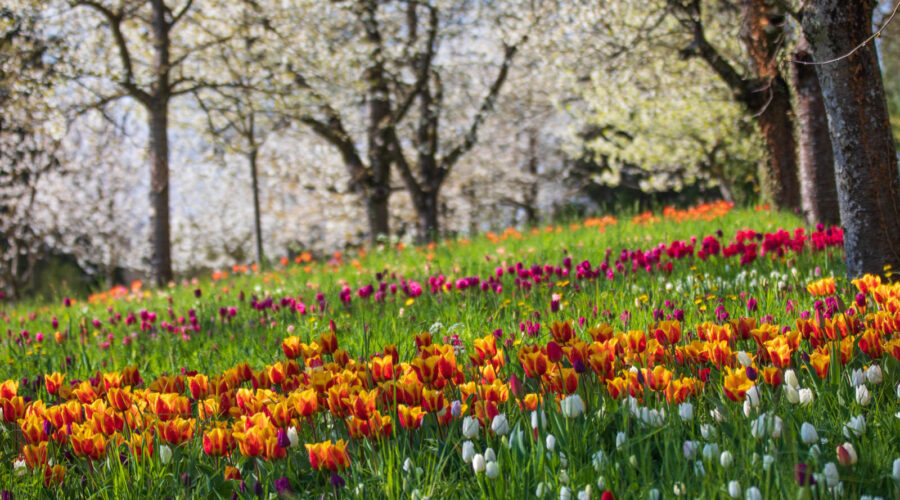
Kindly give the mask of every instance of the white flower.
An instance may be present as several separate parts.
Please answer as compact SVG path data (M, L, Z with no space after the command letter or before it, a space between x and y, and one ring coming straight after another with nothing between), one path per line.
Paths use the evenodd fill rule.
M730 497L736 499L740 497L742 490L739 481L735 480L731 480L728 485L728 492Z
M793 387L789 385L784 385L783 390L785 397L791 404L797 404L800 402L800 398L798 390Z
M599 450L593 454L591 459L593 468L599 473L600 469L606 466L608 462L607 456L603 450Z
M863 406L867 406L871 402L871 398L870 394L866 385L861 385L856 388L856 401L859 405Z
M832 461L824 465L823 473L826 483L828 487L835 487L840 481L839 473L837 467Z
M745 394L745 400L750 403L751 406L755 408L759 405L760 399L759 388L754 384Z
M166 445L161 445L160 448L159 455L161 460L164 465L169 463L172 458L172 451L170 447Z
M802 405L808 405L812 403L813 399L813 394L811 389L807 388L799 389L799 403Z
M540 425L541 428L546 428L547 424L547 419L546 414L542 411L539 412L536 410L531 412L531 425L533 429L537 429Z
M462 426L462 435L468 439L472 439L479 435L480 429L480 424L477 418L471 416L467 416L463 419Z
M550 451L553 451L555 447L556 443L556 438L552 434L548 434L545 439L545 444L546 448Z
M734 458L731 452L726 450L721 453L720 458L720 463L722 467L727 468L734 464Z
M592 488L590 484L588 484L585 488L584 490L579 491L578 495L577 496L577 500L590 500L592 492Z
M500 472L500 468L496 461L491 461L486 464L486 468L485 473L486 477L490 479L494 479L499 476Z
M818 444L813 444L810 448L809 452L810 456L814 457L815 458L819 458L821 455L821 450Z
M742 366L742 367L746 368L752 364L752 359L745 351L739 351L735 354L738 361Z
M762 457L763 467L764 471L768 471L771 467L774 462L775 462L775 458L771 455L767 454Z
M500 435L505 435L509 432L510 428L509 423L505 415L506 414L497 414L493 419L491 425L491 429L495 434Z
M673 492L675 496L681 496L685 494L686 492L686 485L682 482L676 482L673 486Z
M848 438L855 436L861 436L865 433L867 428L865 419L863 415L858 415L852 418L843 426L843 434Z
M854 446L851 442L846 442L836 448L836 452L840 461L842 465L847 466L856 464L858 460L858 456Z
M699 447L700 443L699 441L694 441L688 440L683 443L683 454L686 459L693 459L696 454Z
M703 446L702 453L703 458L707 460L711 460L715 457L719 455L720 451L717 443L708 443Z
M623 447L626 440L626 435L625 433L621 431L617 433L615 441L616 448L620 450Z
M561 413L567 418L574 418L579 416L584 412L585 408L582 398L577 394L573 394L564 398L560 403Z
M542 482L537 485L535 493L536 498L537 497L542 497L548 487Z
M404 462L402 467L403 471L409 473L415 470L415 466L411 459L410 458L406 458Z
M563 484L568 484L569 480L569 477L566 469L561 469L558 475L559 481Z
M475 447L472 441L467 440L463 443L462 448L462 459L467 463L471 463L475 455Z
M571 500L571 490L567 487L563 486L560 490L560 500Z
M495 452L492 447L488 447L484 452L484 457L486 461L496 461L497 457Z
M694 475L702 477L703 476L705 476L705 469L703 464L702 461L698 460L693 463L695 464L694 465L693 469L694 471Z
M756 486L752 486L745 491L745 497L744 495L745 500L762 500L762 495L760 490Z
M486 467L486 463L483 454L476 454L473 458L472 462L472 466L475 473L480 473L485 471Z
M17 476L23 476L27 471L26 461L22 460L15 460L13 463L14 471Z
M858 387L866 382L866 372L859 368L852 371L850 375L850 381L852 387Z
M701 436L705 439L709 440L715 438L717 433L716 428L708 424L701 424L700 428Z
M693 420L694 416L694 409L693 404L689 402L686 402L679 405L678 410L680 418L684 421L688 421Z
M883 380L883 375L882 370L879 365L873 365L868 368L866 373L866 377L870 384L875 385L880 384Z
M800 388L798 379L793 369L789 369L784 372L784 381L787 385L796 390Z
M291 447L295 447L299 445L299 438L298 433L296 427L292 426L287 429L287 436Z
M900 481L900 458L898 458L893 461L892 468L892 475L895 480Z
M711 417L717 422L723 422L726 420L726 416L717 408L709 411Z
M659 490L655 488L651 489L648 493L648 500L658 500L661 498L661 494Z
M607 489L606 484L606 480L605 476L601 475L602 476L599 476L597 480L597 484L598 488L602 490L606 490Z
M819 437L816 429L813 425L808 422L804 422L801 426L801 432L800 432L802 441L806 444L812 444L818 441Z
M779 416L775 416L772 421L769 431L770 432L770 436L777 439L781 437L783 430L783 421Z

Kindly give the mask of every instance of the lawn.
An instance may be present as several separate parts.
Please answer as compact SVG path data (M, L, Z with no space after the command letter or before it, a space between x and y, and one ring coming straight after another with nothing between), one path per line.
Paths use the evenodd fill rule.
M794 215L720 204L577 221L519 232L515 229L421 247L389 247L316 259L302 253L262 271L241 265L155 291L135 283L83 298L61 297L53 303L0 304L7 331L0 356L0 399L4 432L0 433L0 489L16 498L229 498L236 497L463 498L667 498L675 496L743 498L897 496L900 476L900 392L900 288L871 277L853 283L844 278L840 228L807 227Z

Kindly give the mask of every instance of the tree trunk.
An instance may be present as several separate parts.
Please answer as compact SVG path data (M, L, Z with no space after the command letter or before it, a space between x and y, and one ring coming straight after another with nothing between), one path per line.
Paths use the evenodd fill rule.
M840 224L840 216L834 167L834 160L826 111L815 67L801 62L812 62L807 41L801 35L792 58L795 62L791 66L791 82L795 99L799 152L799 170L801 185L802 208L807 221L811 223Z
M149 126L149 156L151 172L150 206L151 212L150 218L151 224L151 271L153 280L157 286L164 286L173 279L170 239L169 206L169 175L167 125L167 106L165 102L155 102L148 108Z
M439 218L439 189L429 189L422 191L418 201L414 203L416 209L418 222L417 233L417 239L420 244L437 241L438 239L440 227Z
M370 232L370 243L374 246L380 242L380 237L389 236L389 197L383 193L387 191L375 191L368 192L365 196L367 215Z
M265 263L264 258L261 219L261 213L259 196L258 169L257 163L258 159L258 150L253 146L248 153L248 158L251 174L251 182L254 216L254 226L256 249L256 258L258 265L262 267Z
M804 11L802 25L816 62L816 69L828 116L834 155L840 213L844 226L844 242L848 275L853 278L866 273L883 273L886 267L900 268L900 185L895 146L892 139L883 84L876 52L873 43L868 44L847 57L843 57L870 36L874 2L870 0L811 0Z
M389 236L390 167L392 162L390 121L392 117L388 83L385 76L381 34L377 28L377 2L367 1L364 6L366 14L364 22L367 42L372 46L370 57L372 64L366 71L365 78L367 85L368 117L367 130L369 165L370 171L365 191L370 229L370 244L376 245L380 236Z
M754 98L761 101L757 107L750 107L755 113L759 113L757 117L757 126L766 145L768 168L766 173L764 189L776 209L798 209L800 205L800 188L797 174L796 145L790 98L786 82L779 76L771 82L770 89Z
M750 110L757 118L757 125L765 142L768 155L768 170L765 179L764 191L778 209L796 209L800 207L800 188L797 176L796 147L789 89L779 70L777 54L778 47L784 34L784 17L773 0L742 0L744 22L740 34L749 57L750 67L757 81L744 98Z

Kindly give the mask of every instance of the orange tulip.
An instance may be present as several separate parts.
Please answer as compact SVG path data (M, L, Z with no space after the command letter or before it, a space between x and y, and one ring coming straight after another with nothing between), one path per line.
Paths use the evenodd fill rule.
M48 442L42 442L38 444L31 444L23 446L23 453L26 464L32 470L44 467L48 462L47 450Z
M732 400L738 402L743 401L745 394L754 384L748 378L744 369L740 368L736 370L726 367L727 373L724 379L724 389L727 397Z
M194 418L186 419L180 417L176 417L166 421L161 421L157 424L158 436L163 443L177 445L192 439L194 432L195 422Z
M11 399L17 396L19 381L9 380L0 383L0 399Z
M34 444L45 441L49 438L44 432L44 419L33 415L32 415L18 421L18 423L26 442L32 444Z
M119 411L123 411L129 408L132 404L132 395L129 387L122 389L113 387L108 390L106 395L109 402L112 407Z
M45 387L48 393L52 395L56 395L57 394L65 379L66 375L57 372L50 374L44 376Z
M58 486L64 482L66 468L62 465L55 465L53 466L46 466L44 469L44 483L45 487Z
M310 462L313 469L319 470L326 469L333 472L350 466L350 462L346 450L346 442L343 440L339 440L333 444L330 440L321 443L309 444L305 445L308 451Z
M286 357L290 359L295 359L302 356L303 352L301 346L302 344L299 337L295 336L291 336L284 339L282 343L282 349Z
M415 430L419 428L426 413L421 407L417 406L410 407L403 404L398 404L398 416L402 427L403 427L409 430Z
M331 354L335 352L338 348L337 340L335 334L328 332L321 334L319 341L323 354Z
M815 371L820 378L825 378L828 374L831 358L827 348L823 347L819 347L810 356L810 363L813 367Z
M236 445L232 430L224 428L215 428L203 434L203 449L206 454L212 456L224 456L229 455L234 449Z
M86 457L92 460L98 460L106 456L106 452L107 440L102 434L94 433L88 425L73 425L70 437L73 449L76 455Z
M192 398L196 400L205 398L209 393L209 380L207 376L203 374L199 374L188 378L188 386Z
M0 397L0 409L2 409L3 415L3 420L8 423L14 422L19 418L24 415L25 411L23 399L21 396L13 396L8 398Z

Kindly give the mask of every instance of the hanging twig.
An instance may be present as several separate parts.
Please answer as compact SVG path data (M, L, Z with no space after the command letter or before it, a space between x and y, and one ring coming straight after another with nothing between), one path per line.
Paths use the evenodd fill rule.
M882 32L888 27L895 18L900 8L900 2L898 2L888 19L882 25L877 31L861 43L844 55L824 61L807 61L792 59L786 59L788 62L805 65L825 65L840 61L849 57L870 43L876 38L880 37Z

